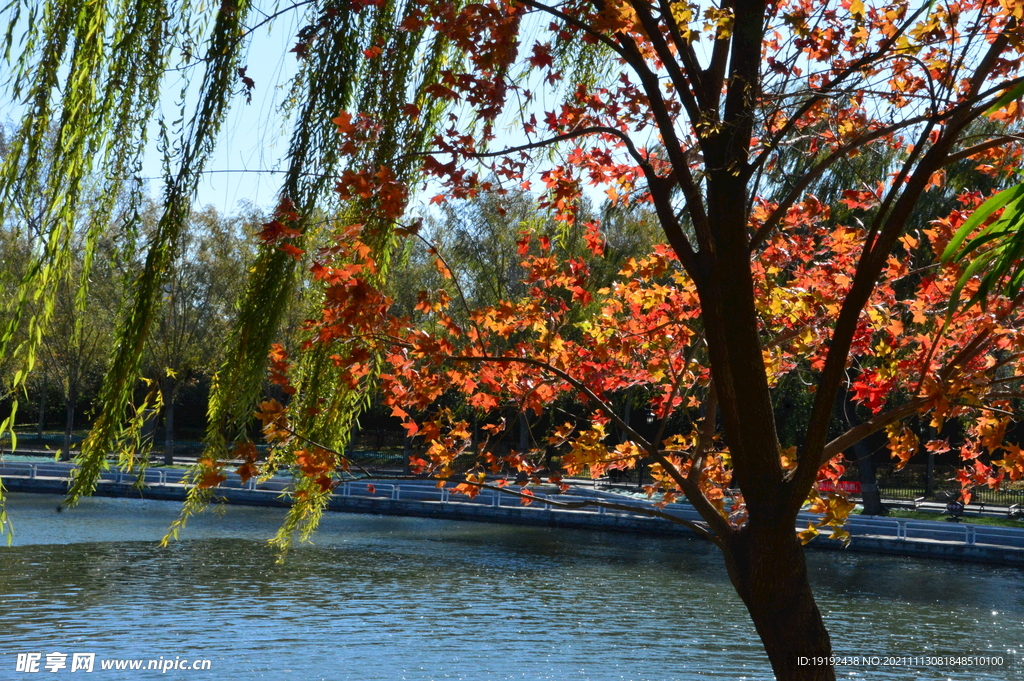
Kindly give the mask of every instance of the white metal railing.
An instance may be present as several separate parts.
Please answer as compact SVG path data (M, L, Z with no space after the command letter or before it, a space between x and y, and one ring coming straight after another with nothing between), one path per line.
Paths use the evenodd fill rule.
M463 495L452 495L450 488L424 484L378 483L363 481L344 481L335 490L335 494L344 497L432 502L444 505L451 503L481 505L498 508L505 506L541 511L563 510L568 512L645 518L645 514L622 509L612 509L602 506L559 509L559 502L594 501L594 497L563 494L556 495L534 494L531 505L523 505L511 495L491 490L483 490L472 499ZM889 537L902 541L928 540L970 545L980 544L1024 549L1024 529L896 518L851 516L845 528L854 536L870 536ZM0 477L67 479L73 467L66 464L3 461L0 465ZM237 483L237 489L278 494L288 485L290 479L279 477L264 481L258 489L256 478L251 478L243 483L237 474L229 473L229 480ZM145 469L142 482L149 485L182 485L184 472L171 469ZM101 473L101 480L118 484L135 484L138 475L119 471ZM688 520L700 520L696 510L682 504L674 513ZM649 509L649 504L628 499L614 501L618 505ZM810 513L801 513L797 519L800 527L818 518Z

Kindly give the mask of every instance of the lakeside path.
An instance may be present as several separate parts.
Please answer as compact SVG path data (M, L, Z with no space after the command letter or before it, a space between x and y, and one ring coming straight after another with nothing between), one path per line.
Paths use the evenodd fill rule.
M338 486L328 507L331 511L571 528L656 535L693 535L692 531L676 523L642 514L653 505L648 502L617 493L576 489L572 495L537 493L537 500L526 507L512 496L485 490L472 499L439 488L430 480L347 482ZM1024 567L1024 529L933 521L851 515L846 528L853 538L846 550L838 542L821 535L809 544L810 549L844 550L1008 565ZM145 486L138 490L136 477L115 471L104 473L94 495L98 496L143 498L182 501L189 490L181 481L185 473L182 469L149 468L144 477ZM74 464L57 462L34 463L0 460L0 477L8 492L65 494ZM290 502L283 493L291 480L279 476L258 485L252 480L245 484L232 472L216 495L227 503L256 506L288 506ZM564 510L544 502L550 496L551 501L576 502L599 499L628 507L622 510L591 507ZM698 513L686 503L674 504L667 510L685 520L700 521ZM805 513L798 518L798 527L803 528L816 517Z

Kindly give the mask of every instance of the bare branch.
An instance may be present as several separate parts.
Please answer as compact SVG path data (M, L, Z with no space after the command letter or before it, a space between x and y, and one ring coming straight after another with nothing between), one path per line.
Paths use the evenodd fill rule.
M487 158L501 156L548 146L564 141L594 134L605 134L615 136L623 142L632 157L640 164L645 164L649 165L649 161L641 155L629 136L621 130L605 126L588 126L543 140L490 152L459 152L460 154L470 158ZM445 153L438 150L429 150L424 152L419 152L414 156L426 156L438 153Z

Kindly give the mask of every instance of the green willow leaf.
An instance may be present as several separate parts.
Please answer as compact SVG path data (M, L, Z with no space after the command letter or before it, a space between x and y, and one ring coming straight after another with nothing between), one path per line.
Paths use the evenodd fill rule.
M1002 191L991 197L978 207L967 221L959 228L944 251L941 257L942 262L958 261L966 255L966 249L961 249L961 246L970 235L998 210L1011 202L1015 202L1024 197L1024 183ZM1002 218L1008 218L1005 214Z
M1024 96L1024 82L1021 82L1006 91L990 108L986 110L985 115L992 115L1008 105L1012 102Z
M1024 252L1024 182L998 193L985 201L957 231L941 256L941 263L968 263L951 294L942 331L946 329L961 306L961 295L968 282L975 277L980 277L979 288L963 306L968 307L975 304L985 305L991 292L999 292L1014 298L1019 293L1024 267L1019 258ZM978 233L979 228L999 210L1003 213Z
M162 214L120 312L110 363L98 398L94 423L77 459L79 467L66 503L90 493L115 452L122 469L139 465L139 413L132 403L151 326L161 307L161 289L179 249L198 183L221 133L226 111L239 93L238 78L253 23L260 23L252 0L204 4L183 0L8 0L2 9L9 22L2 40L9 71L8 94L26 110L0 168L0 221L16 195L45 196L40 244L10 300L0 301L0 360L10 361L12 410L2 427L12 431L18 404L52 318L56 291L72 282L71 238L84 233L83 267L77 278L76 308L84 311L97 245L119 200L129 201L127 231L137 230L142 192L137 181L151 123L158 122L164 161ZM397 30L418 8L413 0L385 0L356 9L339 0L313 0L282 8L279 13L287 22L302 12L300 39L305 46L285 112L294 120L279 199L292 201L305 231L313 236L319 224L367 223L382 284L399 245L390 224L370 225L375 206L363 201L340 206L331 187L345 166L389 165L399 181L410 177L420 163L417 154L435 135L447 105L424 94L443 69L462 58L446 39L428 30ZM300 283L301 264L272 245L259 246L211 392L205 441L207 458L224 461L233 442L251 437L252 413L264 389L267 355ZM324 358L312 354L295 369L302 391L295 404L326 400L333 413L302 425L342 450L360 413L365 409L373 375L354 388L339 386ZM332 118L341 109L364 112L388 123L376 147L356 158L341 158ZM297 502L277 538L284 549L295 531L308 538L327 500L310 494L310 502ZM164 121L155 111L170 72L182 78L179 121ZM168 537L176 536L190 515L202 509L213 493L195 486ZM415 103L423 113L415 121L401 112L406 103ZM368 60L362 52L375 44L385 48L377 60ZM0 530L7 526L0 486ZM309 237L295 245L311 249L317 244Z

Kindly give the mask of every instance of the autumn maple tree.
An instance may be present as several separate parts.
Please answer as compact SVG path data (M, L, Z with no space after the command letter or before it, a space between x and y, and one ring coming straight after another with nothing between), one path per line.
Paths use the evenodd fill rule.
M948 168L965 163L998 178L1016 162L1017 93L1024 7L1013 2L908 3L730 2L515 1L464 4L423 2L397 29L441 32L462 51L465 59L440 71L428 94L464 108L423 155L422 171L435 203L463 200L483 192L538 187L541 204L568 228L584 229L593 258L561 258L545 234L523 233L520 243L529 295L477 309L467 309L457 284L422 292L415 316L393 316L372 247L383 230L409 238L423 238L407 213L411 189L383 164L349 167L337 185L341 198L361 201L364 218L339 225L330 244L308 246L324 296L301 353L322 353L350 385L378 376L387 403L423 445L411 464L472 496L481 486L512 487L528 500L532 484L568 485L568 478L650 463L660 505L684 496L705 519L693 528L717 543L779 679L834 679L830 665L800 666L798 656L828 656L832 644L809 588L801 543L821 528L794 529L797 512L808 502L837 539L851 503L839 494L818 494L815 481L842 475L842 452L868 435L886 430L894 456L903 462L921 446L906 419L963 420L963 443L929 442L931 450L960 446L966 487L1021 477L1020 449L1003 441L1022 371L1017 300L995 297L944 318L961 270L936 260L971 210L987 198L982 192L962 192L958 208L911 230L922 195L944 188ZM348 462L341 453L314 446L302 427L322 411L305 383L288 379L288 358L276 352L274 379L298 393L289 407L266 402L259 416L301 470L296 492L298 513L320 505ZM595 290L587 282L604 246L598 221L575 225L584 187L595 186L616 203L647 202L656 213L667 244L623 267L612 285ZM562 452L561 469L550 470L538 451L497 451L484 437L471 452L471 426L438 400L454 392L486 421L483 429L496 436L508 407L540 413L567 396L585 407L588 416L555 425L546 443ZM783 450L777 438L772 386L798 372L814 401L800 446ZM892 160L882 171L844 187L841 202L826 206L813 192L853 158L882 151ZM344 111L333 119L345 154L370 146L389 121ZM612 408L614 394L641 388L660 424L653 438L637 432ZM830 418L842 394L864 406L872 415L839 437L829 437ZM985 115L999 123L981 135L970 125ZM604 441L613 426L628 436L614 447ZM437 254L439 272L451 277L441 252ZM469 469L453 466L469 453Z
M304 66L297 87L299 113L278 208L259 234L260 245L211 402L207 447L179 525L205 502L231 465L246 479L290 465L297 471L293 507L278 539L311 530L339 478L366 474L344 456L345 434L375 387L419 444L411 466L469 495L488 485L529 499L535 486L649 464L657 513L672 521L671 503L684 497L704 518L691 527L717 544L779 679L833 679L830 665L798 665L798 657L827 656L833 647L807 580L802 543L824 527L840 540L848 499L815 491L816 481L842 475L844 451L883 429L898 461L922 446L906 420L962 421L963 442L930 441L927 448L960 448L965 488L1021 478L1021 450L1004 441L1021 375L1018 301L995 293L946 314L959 281L973 295L979 284L938 257L988 194L946 185L952 169L967 166L999 186L1018 163L1023 5L1016 0L886 2L800 0L697 2L601 0L422 1L324 0L307 4L313 14L292 51ZM130 173L167 59L168 20L190 32L192 24L150 0L121 13L76 0L55 3L17 67L16 83L35 107L15 150L32 156L67 58L59 172L70 188L54 185L49 246L18 293L16 313L0 341L2 357L31 295L52 296L62 277L60 239L94 155L113 182ZM116 442L163 284L231 90L260 83L240 60L253 3L221 2L208 43L198 109L178 145L153 246L131 296L71 497L89 493ZM534 190L561 230L579 230L589 247L587 256L559 251L557 234L518 234L528 295L471 308L440 251L432 252L445 285L421 293L413 315L397 316L386 290L400 239L431 241L414 212L491 193ZM609 285L593 285L605 246L601 224L579 210L586 192L602 193L615 205L643 204L656 213L666 244L625 264ZM573 419L557 420L541 445L560 452L559 469L539 450L493 446L512 411L552 414L558 400L581 405ZM308 260L319 295L300 348L270 347L297 267ZM806 387L813 405L797 447L780 446L773 389L795 375ZM261 404L258 415L276 449L269 461L259 461L245 430L270 348L270 378L289 399ZM616 394L645 394L658 423L654 433L638 432L612 407ZM851 398L871 415L838 437L829 434L836 403ZM327 178L334 178L341 209L314 221ZM922 198L945 192L959 202L921 220ZM822 514L821 526L795 530L796 513L806 504ZM482 436L450 405L454 398L478 416ZM20 171L8 163L0 174L0 197ZM30 368L34 346L29 342L12 351ZM608 445L612 428L625 435Z

